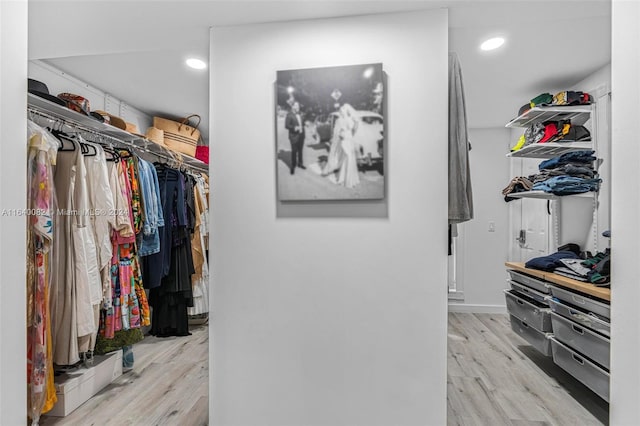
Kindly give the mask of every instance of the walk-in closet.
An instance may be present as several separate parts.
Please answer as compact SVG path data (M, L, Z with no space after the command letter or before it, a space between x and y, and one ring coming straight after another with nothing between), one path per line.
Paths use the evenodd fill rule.
M640 3L626 0L560 1L182 1L64 1L0 0L0 425L6 425L483 425L640 425L640 316L636 266L639 249L640 173L636 124L640 115ZM286 198L281 189L317 188L327 191Z
M195 338L191 330L205 337L209 310L208 228L209 204L208 164L194 157L190 148L175 145L164 135L162 119L156 118L144 136L136 128L145 117L139 110L135 116L120 105L120 111L127 113L124 119L97 106L102 101L113 112L114 97L93 98L93 109L89 99L76 93L61 92L60 84L81 85L78 79L51 66L32 62L32 75L46 75L49 85L30 77L28 91L28 162L27 197L28 233L27 282L28 408L32 424L76 423L84 416L73 412L96 395L114 398L120 394L114 385L130 382L157 366L155 362L136 367L136 349L146 339L142 356L147 359L154 351L149 340L184 339L179 345L185 345ZM199 363L182 361L193 368L183 374L185 381L196 376L195 387L207 381L206 350ZM129 422L145 422L154 416L151 412L148 417L128 415ZM200 403L201 417L206 415L206 404ZM175 410L167 405L166 412L155 417L162 417ZM206 402L208 394L201 391L200 399ZM200 401L196 394L192 394L194 404ZM186 405L182 410L189 411L193 405ZM192 125L186 119L184 129ZM172 359L164 368L176 362Z

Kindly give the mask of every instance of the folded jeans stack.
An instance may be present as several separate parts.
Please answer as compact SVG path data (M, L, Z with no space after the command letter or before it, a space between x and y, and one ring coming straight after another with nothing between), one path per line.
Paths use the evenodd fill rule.
M535 184L532 189L534 190L538 190L560 196L582 193L593 191L598 191L601 180L600 178L585 179L564 175L566 176L556 176L541 182Z
M552 177L565 175L585 179L589 179L595 177L595 172L592 165L588 164L582 164L578 165L570 163L551 169L544 169L537 174L529 177L531 178L534 184L537 183L542 182Z
M568 164L592 164L592 162L596 160L595 151L591 150L580 150L566 153L552 158L544 161L539 164L539 170L551 169Z
M593 191L598 191L601 180L597 176L593 168L593 163L596 159L592 150L583 150L566 153L542 162L539 165L540 173L531 177L534 183L532 190L548 192L558 196L575 194Z

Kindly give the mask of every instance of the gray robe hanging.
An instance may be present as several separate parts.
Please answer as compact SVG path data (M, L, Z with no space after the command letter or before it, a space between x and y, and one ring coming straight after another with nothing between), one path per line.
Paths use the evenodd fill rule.
M464 91L460 64L456 54L450 51L449 56L449 155L448 175L449 173L448 200L449 223L453 224L467 221L473 218L473 206L471 180L469 162L469 146Z

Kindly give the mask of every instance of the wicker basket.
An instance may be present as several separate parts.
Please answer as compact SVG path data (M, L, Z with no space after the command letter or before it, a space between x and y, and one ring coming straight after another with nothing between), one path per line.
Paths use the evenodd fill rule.
M164 131L155 127L149 127L147 130L145 135L147 139L148 139L159 145L166 146L164 143Z
M200 132L198 128L201 119L199 115L195 114L185 118L180 122L160 117L154 117L153 123L153 127L160 129L164 132L164 144L171 150L188 155L195 158L196 147L200 138ZM195 117L199 120L195 126L189 125L189 118Z

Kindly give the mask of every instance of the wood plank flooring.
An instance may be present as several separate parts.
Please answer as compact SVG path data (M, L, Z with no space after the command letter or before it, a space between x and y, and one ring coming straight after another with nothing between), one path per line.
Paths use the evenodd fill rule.
M448 344L448 426L498 426L502 425L525 426L577 425L582 426L608 424L608 405L553 363L551 359L540 354L511 330L507 315L450 313ZM133 371L124 374L101 392L65 418L43 417L42 425L122 426L171 425L207 425L209 377L208 366L208 326L191 327L192 336L161 339L149 336L134 347L135 367Z
M124 374L95 396L66 417L62 418L44 416L40 424L46 426L55 425L109 426L176 425L197 426L208 425L208 388L209 384L208 363L208 326L190 326L191 336L162 338L146 335L144 340L134 346L135 365L132 371Z
M608 404L555 364L550 357L543 356L510 329L509 315L450 313L448 319L448 407L448 425L476 425L487 426L510 425L518 426L575 425L583 426L608 424Z

